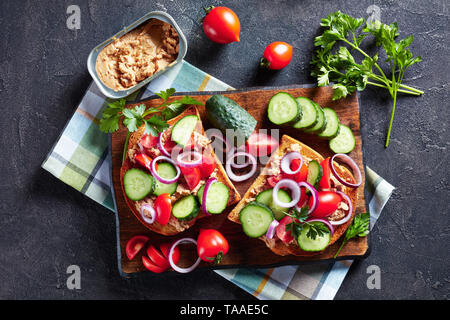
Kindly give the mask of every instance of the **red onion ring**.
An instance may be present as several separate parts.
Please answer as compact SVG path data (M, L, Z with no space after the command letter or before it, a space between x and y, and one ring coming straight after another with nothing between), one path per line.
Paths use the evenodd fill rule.
M149 224L153 224L156 218L157 213L156 212L153 207L149 204L145 204L141 206L140 210L141 216L145 222ZM144 212L144 210L146 210L150 213L151 217L149 218Z
M309 207L308 215L312 213L316 208L318 204L318 192L312 185L307 182L301 182L297 184L300 186L298 187L304 187L310 191L311 191L311 195L313 199L313 203L311 207L310 209ZM300 212L300 208L297 206L295 206L295 209Z
M206 202L207 194L209 190L209 189L213 183L217 182L217 179L215 178L210 178L206 181L202 196L202 209L205 214L210 215L211 215L207 210Z
M184 238L177 240L171 247L169 251L168 258L170 266L176 271L182 273L186 273L190 272L196 268L199 264L201 262L201 258L199 256L197 259L195 263L191 266L187 268L182 268L177 266L174 262L172 257L174 250L175 247L182 243L192 243L196 245L197 245L197 241L195 239L189 238Z
M361 172L358 166L354 160L352 158L345 154L335 154L331 159L330 161L331 165L331 170L333 174L339 182L346 186L350 187L355 188L359 187L362 183L362 177ZM351 183L340 177L335 168L334 161L337 158L342 158L343 162L348 165L352 169L354 177L357 182L355 183Z
M326 220L322 219L311 219L309 220L304 221L307 222L320 222L326 225L330 231L331 235L331 237L334 233L334 229L330 222Z
M284 173L289 174L295 174L299 172L300 171L303 164L303 160L302 155L298 152L290 152L286 154L282 157L281 164L281 169ZM297 170L293 171L290 167L291 163L293 159L300 159L300 165Z
M145 149L144 148L139 141L138 146L139 148L141 153L145 153Z
M241 182L246 180L253 176L257 169L257 161L255 157L249 153L240 151L241 152L237 152L231 156L227 159L226 167L226 171L228 175L231 180L237 182ZM233 159L238 156L246 156L250 160L252 167L252 169L247 173L243 175L239 176L235 175L233 171L232 172L231 164L233 161Z
M218 151L227 154L233 149L232 145L224 138L222 133L220 132L211 132L213 133L207 132L207 135L210 140L214 137L216 141L216 139L221 141L222 142L222 146L224 145L225 145L225 150L221 146L220 150L216 150ZM217 153L215 149L216 146L214 144L214 152Z
M177 164L182 167L187 168L193 168L198 166L202 164L202 154L196 151L192 150L186 150L178 155L177 158ZM186 157L190 158L191 155L195 157L193 161L186 161L182 159Z
M337 221L331 221L329 222L333 225L341 225L345 223L351 219L353 211L353 206L349 196L344 193L340 191L335 191L345 200L346 200L348 207L349 207L347 215L342 219Z
M164 148L164 144L162 142L162 137L164 132L160 132L158 136L157 145L158 148L164 156L170 157L171 156L169 152Z
M275 218L270 225L266 234L266 236L268 239L272 239L275 233L276 229L276 228L279 224L279 220L278 222Z
M175 182L179 179L180 175L180 170L178 166L176 164L171 158L164 156L157 156L152 162L150 167L152 175L159 181L164 184L171 184ZM156 163L161 160L163 160L168 162L172 164L175 168L177 172L176 176L175 177L170 179L164 178L158 175L156 168Z
M273 189L272 197L275 204L279 206L284 208L288 208L292 207L296 205L300 199L300 194L301 196L299 184L297 184L294 180L288 179L282 179L277 183ZM283 202L278 199L278 192L281 187L286 187L290 189L291 191L291 195L292 199L290 203Z
M231 167L235 169L242 169L250 165L251 163L250 158L245 156L245 162L241 164L240 163L236 163L234 162L234 158L238 158L236 157L232 158L231 161ZM241 148L237 148L233 147L231 152L233 153L243 151L243 149Z

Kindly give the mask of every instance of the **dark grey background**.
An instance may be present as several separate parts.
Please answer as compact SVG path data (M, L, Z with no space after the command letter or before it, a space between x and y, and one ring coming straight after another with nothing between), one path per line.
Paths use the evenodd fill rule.
M236 88L259 85L281 85L311 83L309 64L313 49L313 38L318 32L321 18L338 9L355 16L369 17L367 9L372 3L380 7L383 22L399 21L401 36L415 34L412 52L422 55L424 61L408 70L404 81L425 90L424 97L399 97L390 148L383 148L392 101L386 92L369 88L361 94L361 123L366 163L397 187L373 231L373 249L369 258L353 265L335 299L450 299L449 226L448 122L449 86L449 26L450 6L447 0L423 1L227 1L226 5L235 10L242 24L241 42L223 46L214 45L203 34L199 20L202 15L202 6L219 5L220 1L155 1L145 0L109 1L22 1L2 0L0 4L0 87L2 115L0 119L2 153L0 189L0 298L21 299L83 299L88 298L111 299L252 299L249 294L210 271L199 271L189 275L153 276L149 275L127 281L119 276L116 261L116 241L114 216L107 210L61 182L39 167L78 103L91 80L86 68L86 57L94 46L149 11L164 10L172 14L188 38L189 48L186 60ZM290 65L279 73L259 72L257 63L266 45L275 40L289 41L294 47L294 57ZM72 264L80 265L82 274L81 290L71 291L66 288L66 268ZM72 3L81 7L81 30L73 31L66 28L66 9ZM366 287L367 267L374 264L381 268L381 290L370 290Z

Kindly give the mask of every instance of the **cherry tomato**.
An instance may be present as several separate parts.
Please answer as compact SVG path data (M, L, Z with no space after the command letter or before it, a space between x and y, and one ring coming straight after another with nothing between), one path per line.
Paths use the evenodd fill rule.
M282 175L280 173L279 175L271 176L267 179L268 184L273 188L274 188L277 183L282 179Z
M341 196L335 192L329 191L319 191L318 194L318 204L315 210L311 214L311 218L324 218L328 216L337 210L339 204L342 200ZM313 199L311 196L308 203L311 208Z
M135 157L135 159L139 165L143 166L144 167L148 170L151 171L151 167L152 159L147 155L143 153L138 153ZM156 166L157 166L156 162L155 165Z
M156 221L162 225L166 225L168 223L170 216L172 207L170 195L167 193L163 194L162 194L157 197L154 203L154 208L156 212Z
M211 155L203 155L202 162L201 166L199 167L201 175L202 178L206 178L210 177L214 170L215 170L216 166L215 160L213 156Z
M199 257L204 261L216 264L220 263L223 256L227 254L229 247L228 241L225 238L220 232L214 229L201 229L199 236L197 240L197 249Z
M239 42L240 26L240 22L236 14L230 9L226 7L211 7L211 10L205 9L207 13L203 21L203 30L209 39L217 43L224 44L235 42Z
M285 42L278 41L270 44L266 47L264 53L264 57L261 62L261 66L266 67L273 70L278 70L283 68L287 66L290 62L292 58L292 46Z
M170 249L173 243L168 243L168 242L160 245L161 252L163 253L166 259L168 259L169 255ZM172 254L172 259L175 264L177 264L179 261L180 256L180 252L178 247L175 247L175 248Z
M298 172L294 174L289 174L283 173L283 178L288 178L293 180L297 182L306 181L307 179L308 172L308 168L307 163L303 162L302 166L299 172ZM300 164L300 159L293 159L290 165L290 169L294 171L297 170Z
M149 134L145 134L140 138L139 142L143 148L150 149L157 145L158 137L153 136Z
M133 260L137 254L145 245L149 240L150 239L146 236L142 235L138 235L133 237L127 242L126 247L126 254L129 260Z
M180 167L180 169L187 183L190 190L192 190L197 186L201 179L201 175L200 170L198 167L190 168Z
M155 273L161 273L167 270L167 268L163 268L153 263L149 258L144 255L142 258L143 265L150 271L154 272Z
M273 153L277 149L279 144L277 140L271 136L261 132L257 133L252 133L246 142L246 148L249 153L255 156L267 156Z
M170 267L169 261L168 260L163 254L160 250L156 249L153 245L149 245L146 252L147 252L147 256L150 258L153 263L162 268L167 269Z
M286 243L288 243L294 239L290 231L286 231L286 225L292 223L292 218L288 216L286 216L282 219L281 219L277 227L276 228L276 234L278 238L282 241Z
M323 174L321 179L319 183L319 187L322 189L330 189L331 187L331 179L330 181L331 174L330 163L331 159L330 157L325 159L319 164L321 165Z

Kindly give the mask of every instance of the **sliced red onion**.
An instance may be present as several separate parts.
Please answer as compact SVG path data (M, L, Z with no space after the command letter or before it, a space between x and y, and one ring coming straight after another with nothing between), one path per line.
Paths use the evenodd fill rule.
M138 146L139 148L141 153L145 153L145 149L144 148L139 141Z
M290 152L283 156L283 157L281 161L281 169L284 173L289 174L295 174L299 172L303 164L303 160L302 155L298 152ZM291 169L291 162L295 159L300 159L300 166L295 171Z
M145 204L143 205L142 205L140 210L141 216L144 221L149 224L153 224L156 218L156 212L153 207L149 204ZM150 213L150 217L149 217L145 214L145 210L146 211Z
M150 170L153 176L159 181L164 184L170 184L174 183L179 179L180 175L180 170L178 166L176 164L171 158L164 156L158 156L152 161L151 165ZM156 163L160 161L162 161L160 160L166 161L172 164L175 168L177 173L175 177L170 179L164 178L158 175L156 168Z
M237 156L229 159L231 159L231 167L237 169L241 169L245 168L251 164L249 157L245 156L244 155L245 161L245 162L241 164L242 163L236 163L235 164L234 159L238 157ZM238 149L233 147L231 153L239 152L243 151L242 148L240 148Z
M311 219L309 220L304 221L307 222L320 222L326 225L330 231L331 235L331 237L334 233L334 229L331 223L328 221L324 219Z
M227 159L226 167L226 171L228 175L231 180L237 182L241 182L246 180L253 176L257 169L257 162L256 157L246 152L240 151L241 152L237 152ZM247 173L239 176L234 174L233 170L232 172L231 164L236 156L247 156L250 161L252 166L251 171Z
M169 152L164 148L164 144L162 142L162 137L164 133L165 132L160 132L158 136L157 145L158 148L164 156L170 157L171 156Z
M202 196L202 209L205 214L210 215L211 215L207 210L206 202L207 194L209 190L209 189L213 183L217 182L217 179L215 178L210 178L206 181Z
M313 202L311 208L309 208L308 215L312 213L316 208L318 204L318 192L312 185L307 182L301 182L297 184L300 187L304 187L310 191L313 199ZM300 212L300 208L297 206L295 206L295 209Z
M272 197L275 204L279 206L284 208L288 208L292 207L296 205L300 199L300 194L301 196L299 184L297 184L294 180L288 179L282 179L277 183L273 189L273 192ZM291 197L292 199L290 203L283 202L278 199L278 192L280 188L285 187L286 187L290 189L291 191Z
M333 225L341 225L345 223L351 219L353 211L353 206L351 201L349 197L344 193L340 191L336 191L347 203L348 207L349 207L347 215L342 219L337 221L331 221L329 222Z
M279 224L279 223L275 218L270 225L266 234L266 236L268 239L272 239L274 235L275 234L276 228Z
M225 145L225 149L222 148L224 147L219 147L222 149L218 150L213 150L217 153L218 153L217 151L227 154L233 149L232 145L224 138L222 133L220 132L213 132L211 133L207 132L207 134L210 140L211 140L214 136L215 140L219 140L222 142L222 146ZM215 145L214 145L215 147L217 146Z
M179 166L186 168L191 168L196 167L202 164L202 154L196 151L192 150L186 150L178 155L177 158L177 162ZM193 158L195 160L188 160L186 159L191 159Z
M355 188L359 187L362 183L362 177L361 172L358 166L354 160L349 156L345 154L336 154L330 159L331 165L331 170L333 174L339 182L346 186L350 187ZM340 177L335 168L334 159L339 158L352 169L354 177L357 182L355 183L351 183Z
M168 258L170 266L176 271L182 273L186 273L190 272L196 268L199 264L201 261L200 257L198 257L195 263L191 266L187 268L182 268L177 266L174 262L172 257L175 247L182 243L192 243L196 245L197 245L197 241L195 239L189 238L184 238L177 240L171 247L169 251Z

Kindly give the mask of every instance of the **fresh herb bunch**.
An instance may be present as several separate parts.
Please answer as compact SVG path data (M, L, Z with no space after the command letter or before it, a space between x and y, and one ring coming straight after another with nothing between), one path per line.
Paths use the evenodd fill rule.
M306 235L309 239L315 240L317 236L322 237L325 233L329 233L330 231L324 224L320 223L310 223L305 220L309 217L308 213L309 209L308 206L300 208L300 211L294 208L291 211L291 213L286 213L292 218L292 222L286 225L286 231L291 233L293 237L297 240L304 226L307 225L310 227Z
M419 96L425 92L403 84L402 83L406 68L422 60L420 56L414 57L408 48L414 39L412 35L396 42L396 39L399 35L397 23L386 25L377 20L366 23L360 32L358 31L365 22L364 18L355 18L338 11L330 14L327 18L321 20L321 26L325 29L323 33L315 38L314 44L318 47L311 62L313 68L311 75L317 78L318 86L326 86L333 82L333 101L345 97L356 90L360 91L364 90L367 84L387 89L393 99L393 104L385 147L388 147L395 110L398 92ZM377 46L381 46L385 51L387 58L385 62L389 64L391 74L388 78L378 63L378 53L371 56L360 48L362 41L369 35L374 36ZM350 51L357 51L364 57L359 64ZM338 43L344 44L337 48ZM378 73L373 71L374 66Z
M370 215L367 211L366 213L361 213L355 216L355 217L352 223L347 230L345 234L344 239L340 247L336 253L334 257L335 258L336 258L341 250L348 241L356 236L363 237L367 236L369 234L370 216Z

